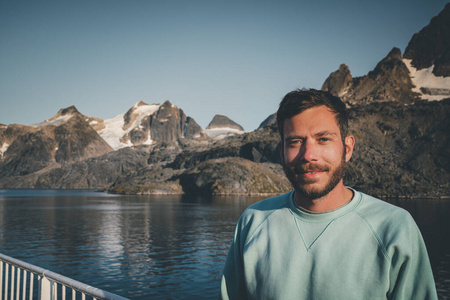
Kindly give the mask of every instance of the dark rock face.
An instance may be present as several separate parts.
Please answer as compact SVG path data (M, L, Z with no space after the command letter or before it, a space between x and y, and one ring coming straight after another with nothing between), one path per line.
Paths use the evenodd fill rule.
M58 145L58 149L55 154L55 160L59 163L68 163L102 155L112 151L112 148L94 131L80 114L76 114L66 122L54 128L54 137Z
M121 138L121 142L125 143L129 142L134 145L136 146L144 144L148 140L150 128L149 119L149 117L145 117L142 121L140 125L140 127L137 127L133 129L127 134L125 136Z
M126 174L118 178L108 191L114 193L184 193L231 194L253 194L270 193L270 185L272 193L276 193L273 188L274 182L281 182L277 191L286 191L286 181L280 163L278 145L279 137L274 127L267 127L263 129L226 139L213 142L203 142L187 141L181 144L177 143L164 143L156 145L151 151L148 161L149 166L143 170L139 170L132 175ZM199 176L206 179L209 170L215 174L214 180L218 182L231 182L235 182L233 186L237 187L238 178L237 173L229 174L229 172L235 172L239 168L241 173L246 168L248 173L255 168L254 164L258 164L257 171L276 175L271 183L246 181L240 178L242 185L236 190L228 190L232 186L224 184L227 188L220 188L208 192L208 187L214 186L207 184L193 188L189 187L190 183ZM225 162L237 165L231 168L222 168ZM200 174L197 167L201 164L205 165L200 169L205 171L205 175ZM266 177L257 177L264 181Z
M207 160L228 157L239 157L260 163L265 162L280 163L280 159L278 147L279 137L277 130L273 127L266 127L266 128L227 139L217 141L204 147L190 147L185 149L179 154L175 158L169 165L172 169L189 169L194 167L200 163Z
M412 92L413 85L409 75L409 71L403 62L399 48L393 48L389 54L381 61L377 65L374 70L363 76L352 79L347 66L341 65L338 71L331 74L322 87L322 90L328 91L334 95L339 96L345 101L351 104L369 103L375 101L397 101L403 103L410 103L416 99L417 95Z
M28 174L24 176L17 176L0 178L0 186L20 188L60 188L64 189L79 188L107 188L122 174L143 168L147 165L146 160L150 151L149 147L142 147L126 148L111 152L99 157L91 158L47 170L41 170L38 172Z
M189 117L187 117L184 126L184 132L183 137L189 139L199 139L197 138L205 139L209 137L204 133L203 129L199 126L193 118Z
M329 92L334 95L341 97L346 93L352 84L352 77L348 66L344 64L341 64L338 70L330 74L330 75L325 81L322 87L322 90Z
M276 127L276 113L269 115L259 126L258 129L261 129L267 126L271 126L275 125Z
M134 146L162 142L177 142L184 138L193 139L208 139L208 137L201 127L191 118L186 116L182 110L166 101L159 108L155 113L146 116L141 119L139 126L132 129L119 140L125 144L131 144ZM129 130L131 126L135 123L139 114L135 111L141 106L146 106L147 104L141 101L131 108L124 116L124 123L123 130Z
M56 146L56 142L52 136L45 131L37 131L31 130L30 132L26 132L17 137L0 160L0 177L18 176L22 176L41 170L54 162L54 150Z
M206 129L223 128L229 128L236 129L241 131L245 130L238 124L227 117L222 115L215 115L212 120L206 128Z
M418 69L428 68L434 65L433 73L437 76L450 76L450 3L447 3L445 7L438 16L434 17L429 24L418 33L414 34L405 50L404 58L412 59L412 65Z
M152 115L150 118L151 136L153 140L164 142L174 142L183 137L183 133L184 125L186 121L186 117L182 110L175 109L170 102L166 101L159 109L156 114Z
M152 140L160 142L173 142L178 141L183 138L189 137L206 138L207 136L196 122L191 118L187 118L183 111L174 106L169 101L165 101L155 114L151 115L149 120Z
M71 118L56 126L50 125L46 125L36 128L29 126L12 126L10 131L8 131L9 126L3 133L5 140L13 140L8 149L3 155L0 160L0 177L19 176L23 176L40 170L49 167L56 167L57 165L70 163L83 160L92 157L99 156L112 151L111 147L91 128L82 115L78 113L75 108L69 108L69 110L61 110L57 116L69 113L73 114Z
M419 102L407 106L392 102L388 103L376 103L366 106L355 107L350 110L350 128L356 139L355 153L350 162L346 176L346 183L358 189L377 196L384 197L406 196L413 197L447 195L450 187L450 140L448 129L450 125L450 99L439 102Z
M283 176L274 172L260 164L241 158L232 158L229 157L204 161L194 168L183 174L179 177L180 183L185 193L221 195L244 194L280 194L289 191L290 185L287 179Z
M4 145L12 145L15 140L22 135L36 131L36 129L30 126L15 124L11 124L13 125L1 125L0 128L0 148ZM2 152L0 156L0 162L2 157L7 154Z

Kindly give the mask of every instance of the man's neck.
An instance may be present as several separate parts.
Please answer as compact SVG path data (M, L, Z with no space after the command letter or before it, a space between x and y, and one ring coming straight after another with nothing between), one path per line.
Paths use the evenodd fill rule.
M300 193L295 192L294 197L296 204L301 207L309 211L314 212L324 212L334 210L350 202L353 197L353 192L344 186L341 181L332 191L326 195L320 198L315 199L311 199L303 197Z

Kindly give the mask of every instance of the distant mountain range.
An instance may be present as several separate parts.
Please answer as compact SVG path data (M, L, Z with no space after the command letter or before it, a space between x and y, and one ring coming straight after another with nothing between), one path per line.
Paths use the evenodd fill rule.
M203 129L181 109L167 101L161 104L137 103L126 112L109 119L103 119L85 116L73 106L61 110L53 117L41 123L32 125L0 125L0 188L92 188L103 189L113 193L140 194L199 193L212 194L277 194L291 189L281 168L278 147L279 139L273 114L264 120L259 128L252 132L245 132L243 128L225 116L216 115L207 128ZM325 80L322 89L340 97L346 102L350 110L352 132L356 136L357 148L346 174L345 183L363 191L382 197L392 196L425 197L447 196L450 189L450 143L449 139L450 117L450 4L447 4L441 13L411 39L403 55L398 48L394 48L365 76L353 78L347 65L343 64Z

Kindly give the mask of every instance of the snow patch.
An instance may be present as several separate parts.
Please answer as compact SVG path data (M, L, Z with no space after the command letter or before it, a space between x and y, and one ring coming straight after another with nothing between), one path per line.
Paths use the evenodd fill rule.
M147 145L151 145L153 142L151 138L151 134L149 129L148 136L147 140L142 144Z
M45 126L58 126L63 123L67 121L74 116L70 114L66 114L68 115L59 116L56 118L52 120L53 119L50 119L40 123L29 125L36 128L38 127Z
M412 82L416 87L411 90L414 92L419 93L421 98L427 100L441 100L450 97L449 93L445 93L445 90L450 90L450 77L436 76L432 73L435 65L425 69L418 70L411 65L412 59L403 59L403 61L407 67L409 71ZM433 95L423 93L421 88L430 89L438 91L441 90L442 94L438 93Z
M239 135L245 133L245 131L242 131L237 129L225 127L221 128L206 129L204 130L207 135L212 138L218 139L222 139L228 136L228 135L239 134Z
M125 113L120 114L110 119L104 120L104 128L97 133L115 150L127 147L133 146L130 140L126 143L120 142L121 138L137 127L139 127L142 121L145 117L150 115L154 113L158 110L161 105L160 104L144 105L139 105L134 105L135 110L133 112L134 115L137 115L136 119L133 123L127 130L123 130L124 124L125 124L124 117ZM147 140L145 143L151 143L152 141Z
M4 154L7 150L10 145L6 143L3 143L2 147L0 149L0 157L3 157Z

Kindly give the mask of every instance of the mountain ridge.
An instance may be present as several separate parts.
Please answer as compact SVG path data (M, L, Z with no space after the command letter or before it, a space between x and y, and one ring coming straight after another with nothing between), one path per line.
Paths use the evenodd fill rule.
M208 130L223 129L233 125L228 118L215 128L203 129L180 109L168 101L150 105L140 101L124 113L107 120L84 116L73 106L62 109L50 119L34 125L0 125L0 187L45 188L100 188L111 193L132 194L178 194L182 193L221 194L279 194L292 188L283 173L278 147L279 140L274 113L265 119L257 130L246 132L236 127L212 138L208 134ZM450 189L450 141L448 129L450 125L450 78L433 74L434 65L421 68L410 58L405 58L395 46L368 74L360 77L352 77L349 66L343 64L325 80L322 89L343 98L349 109L350 132L356 137L355 153L347 168L345 183L371 195L382 197L447 197ZM418 34L425 40L434 36L432 31L440 31L439 26L430 26ZM447 14L448 4L444 14L440 14L429 23L441 25L440 19ZM415 56L421 55L417 45Z

